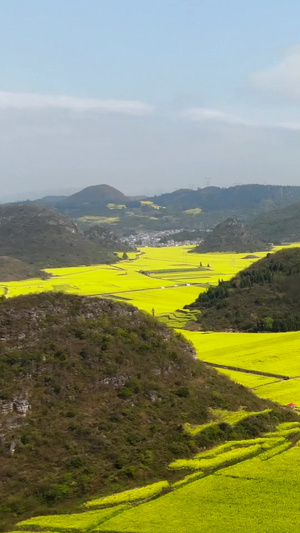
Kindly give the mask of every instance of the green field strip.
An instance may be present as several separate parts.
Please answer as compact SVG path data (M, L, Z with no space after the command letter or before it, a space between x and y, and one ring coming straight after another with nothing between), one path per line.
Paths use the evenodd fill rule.
M149 270L141 272L140 270L140 273L142 273L146 275L160 274L169 273L174 273L174 274L178 273L201 272L210 270L206 267L199 267L195 268L191 267L192 268L171 268L167 269Z
M18 523L17 525L20 529L28 531L47 531L64 533L65 532L70 532L79 533L82 531L87 531L92 529L99 525L99 524L124 511L127 506L121 505L120 506L111 508L94 511L90 511L74 514L56 515L38 516Z
M200 453L195 456L197 459L206 458L212 458L225 452L231 450L235 448L241 448L259 444L260 445L267 445L274 446L280 443L284 440L283 435L275 438L265 437L260 437L252 439L248 439L237 441L229 441L223 444L205 452Z
M179 459L173 462L168 467L173 470L190 470L197 471L199 470L203 472L217 469L224 468L230 464L238 462L243 461L248 458L258 454L262 449L261 444L257 444L244 448L240 448L228 451L220 454L215 457L207 458Z
M86 508L104 507L122 504L123 503L129 503L142 501L150 499L157 496L162 492L170 488L169 481L162 481L157 483L156 483L139 488L129 490L118 493L105 497L96 499L89 501L84 504Z
M189 435L194 436L206 430L207 428L215 426L223 422L233 426L237 424L241 421L250 417L263 415L271 412L271 409L266 409L263 411L258 411L248 412L243 410L232 412L226 410L218 409L209 409L210 413L213 419L213 420L205 424L199 425L193 425L189 423L184 423L184 429Z
M187 274L183 276L178 275L170 276L172 275L164 276L151 276L151 279L161 280L176 282L180 283L184 281L187 281L195 283L195 284L205 286L207 289L213 283L210 283L210 278L209 276L201 277L194 275L189 275Z
M175 489L179 488L189 483L191 483L205 476L206 475L203 471L199 470L191 474L190 474L186 476L182 479L174 483L173 482L172 488Z
M295 446L291 446L291 442L286 441L289 447L285 452L271 458L262 465L262 461L264 458L263 454L255 458L250 461L231 466L222 471L220 470L217 475L227 477L229 476L240 477L248 479L268 479L269 481L276 480L275 476L277 472L278 479L289 481L292 487L295 482L299 482L299 490L300 488L299 470L300 468L300 441L297 442Z
M270 460L271 458L284 452L292 446L290 442L286 441L284 441L279 445L266 451L260 455L259 459L262 461Z
M202 452L196 455L191 459L178 459L172 462L169 466L170 469L180 470L185 469L199 471L204 475L208 472L225 468L231 464L246 460L267 450L270 450L283 444L286 438L295 437L300 438L300 428L298 422L297 425L278 427L277 431L267 433L262 437L251 439L236 441L229 441L206 452ZM292 445L289 441L287 445Z
M277 431L271 432L266 433L265 435L266 437L270 437L272 438L277 436L281 436L285 438L293 437L297 435L300 436L300 427L298 426L299 427L294 427L286 429L282 429Z

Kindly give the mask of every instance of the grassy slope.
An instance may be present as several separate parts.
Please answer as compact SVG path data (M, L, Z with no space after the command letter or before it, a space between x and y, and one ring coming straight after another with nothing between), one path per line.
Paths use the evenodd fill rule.
M46 279L51 276L42 271L37 267L28 263L19 260L12 257L0 256L0 278L1 282L11 281L16 280L22 280L32 278Z

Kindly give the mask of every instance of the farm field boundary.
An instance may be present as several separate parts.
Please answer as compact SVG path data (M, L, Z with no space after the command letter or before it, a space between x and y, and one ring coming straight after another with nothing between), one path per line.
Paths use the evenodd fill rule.
M259 371L257 370L252 370L241 368L231 366L208 362L209 361L202 361L206 364L215 368L222 369L231 370L237 372L247 373L261 376L278 378L280 380L287 380L291 379L289 376L271 373Z

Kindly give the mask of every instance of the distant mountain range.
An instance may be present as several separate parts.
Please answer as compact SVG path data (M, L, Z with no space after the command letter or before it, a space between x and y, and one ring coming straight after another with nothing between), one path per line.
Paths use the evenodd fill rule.
M244 223L249 224L248 229L258 239L269 242L290 241L300 238L300 187L295 186L249 185L240 185L228 188L210 187L195 190L189 189L181 189L173 192L152 197L129 197L113 187L104 184L89 187L69 196L48 196L26 204L39 206L53 209L76 220L83 224L87 223L87 217L100 217L95 223L112 223L115 229L120 233L136 230L158 230L181 229L201 231L211 229L228 218L238 218Z
M250 231L261 238L273 243L277 244L285 241L290 242L295 242L300 241L300 202L273 210L253 220L248 226Z
M151 199L160 205L167 207L171 206L176 209L186 210L199 207L204 211L245 211L250 210L267 211L278 206L282 206L287 205L300 199L300 187L294 186L278 186L268 185L251 184L247 185L239 185L227 188L213 187L208 187L201 189L194 190L188 189L181 189L171 193L167 193Z
M74 218L78 218L87 215L100 215L109 212L108 204L119 205L123 205L131 199L115 188L105 184L102 185L92 186L86 188L70 196L61 197L49 196L33 202L37 205L41 205L44 207L50 207L55 208L62 213Z

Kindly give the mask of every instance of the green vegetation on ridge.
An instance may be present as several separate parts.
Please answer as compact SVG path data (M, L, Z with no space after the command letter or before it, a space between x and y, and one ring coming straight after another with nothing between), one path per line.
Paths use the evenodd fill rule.
M216 226L212 231L208 233L203 242L190 251L196 253L227 252L244 253L271 249L269 245L256 237L237 219L229 218Z
M198 320L202 328L207 330L262 331L271 331L275 332L300 330L300 304L298 295L300 284L300 248L292 248L279 251L274 254L270 254L239 273L229 281L220 281L216 287L211 287L205 292L200 294L198 298L189 308L201 310Z
M272 210L256 218L248 225L248 229L259 237L275 244L278 244L282 242L297 242L300 238L300 202L290 205Z

